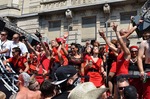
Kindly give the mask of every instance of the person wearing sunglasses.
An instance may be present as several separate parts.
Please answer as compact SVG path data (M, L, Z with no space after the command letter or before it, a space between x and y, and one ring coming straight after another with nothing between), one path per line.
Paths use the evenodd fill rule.
M29 67L26 57L22 56L20 56L21 52L21 49L17 47L15 47L12 49L12 53L13 57L11 57L8 59L3 61L4 66L5 66L7 71L12 72L11 68L9 67L11 66L14 71L18 74L22 73L23 72L27 72L29 69ZM11 65L9 66L8 67L8 63Z
M129 86L129 83L127 79L125 78L119 78L117 82L118 89L118 93L120 97L119 99L123 99L124 95L123 97L123 92L125 87Z
M10 54L9 52L10 46L10 42L7 38L8 32L6 31L1 31L0 34L0 38L1 36L0 41L0 56L6 56L4 57L9 58Z

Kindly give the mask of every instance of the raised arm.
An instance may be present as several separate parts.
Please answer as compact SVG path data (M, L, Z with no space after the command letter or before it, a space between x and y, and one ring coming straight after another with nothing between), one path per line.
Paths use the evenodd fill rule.
M63 43L62 42L61 47L65 55L68 56L68 52L65 46L65 43Z
M139 45L138 57L138 61L137 59L138 65L138 67L141 75L143 76L144 75L143 62L143 57L145 50L145 46L144 42L141 42L140 47Z
M137 26L136 26L132 27L132 28L128 30L128 32L123 35L122 38L127 38L136 30Z
M39 33L37 37L39 38L41 45L43 48L45 52L46 57L50 59L51 58L51 54L49 49L49 46L47 46L48 48L46 48L46 47L43 41L42 40L42 35Z
M26 39L25 42L25 43L29 50L30 49L37 57L39 53L39 52L36 51Z
M111 49L116 52L118 52L118 50L108 39L105 35L103 30L99 31L101 30L98 30L100 36L104 39L106 43L109 47Z
M123 35L122 37L124 38L128 38L137 28L142 22L143 24L143 20L139 20L138 24L137 24L134 26L133 27L131 23L133 23L133 16L131 16L131 22L128 27L128 32Z
M129 60L131 56L130 57L130 52L123 40L122 37L121 37L119 32L117 32L117 28L118 24L117 26L114 22L113 25L114 26L112 26L114 31L115 31L117 38L122 50L123 50L124 54L124 58L128 60Z
M29 66L28 62L25 62L24 64L25 68L24 72L27 72L29 70Z
M42 39L41 41L40 39L41 45L43 48L46 54L46 57L50 59L51 57L50 51L47 49L44 43L43 41L42 43Z

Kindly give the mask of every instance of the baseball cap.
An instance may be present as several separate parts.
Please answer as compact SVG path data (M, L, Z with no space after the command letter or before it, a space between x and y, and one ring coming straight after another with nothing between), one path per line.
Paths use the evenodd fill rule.
M54 79L53 84L58 85L64 82L69 79L69 78L74 76L77 72L75 68L73 67L75 66L69 65L65 66L62 66L58 68L54 74L55 78L55 81Z

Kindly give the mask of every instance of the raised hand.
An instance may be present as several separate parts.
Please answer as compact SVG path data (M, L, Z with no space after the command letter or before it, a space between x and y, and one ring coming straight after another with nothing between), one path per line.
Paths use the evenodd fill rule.
M69 33L67 32L65 32L63 36L64 36L65 40L69 35Z
M41 69L43 70L43 75L46 75L48 73L45 69Z
M117 29L118 25L116 25L113 21L112 29L116 32L117 32Z
M98 30L99 34L102 38L105 38L106 37L103 30Z
M40 39L38 40L42 40L42 36L40 32L36 30L36 31L35 35Z

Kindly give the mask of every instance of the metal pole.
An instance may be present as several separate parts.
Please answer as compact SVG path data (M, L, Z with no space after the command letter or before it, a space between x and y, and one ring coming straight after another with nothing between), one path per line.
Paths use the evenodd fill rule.
M106 29L106 37L108 37L108 21L107 19L105 23Z

